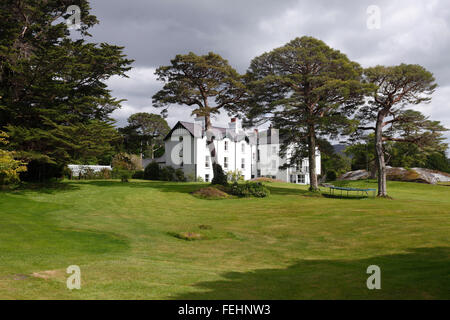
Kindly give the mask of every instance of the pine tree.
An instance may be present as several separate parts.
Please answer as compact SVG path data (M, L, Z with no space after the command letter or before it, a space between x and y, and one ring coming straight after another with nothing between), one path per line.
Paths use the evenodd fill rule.
M246 88L242 80L242 76L233 68L229 65L228 61L224 59L219 55L211 52L206 55L199 56L191 52L186 55L178 55L172 60L170 65L159 67L155 73L160 81L165 83L163 89L156 93L153 97L154 106L164 108L163 112L167 112L167 107L172 104L178 104L186 107L193 108L192 114L201 117L205 117L205 128L208 132L212 128L211 117L223 110L237 113L241 108L239 103L246 92ZM213 162L215 162L215 150L212 136L207 136L207 140Z
M358 105L362 103L364 95L374 86L362 84L362 69L357 63L350 60L342 53L327 46L323 41L310 37L302 37L293 40L284 46L273 50L253 59L247 74L247 81L251 90L251 97L247 102L247 116L252 124L268 120L279 130L284 142L282 147L284 152L289 145L293 145L296 152L291 156L289 165L293 165L307 154L309 161L310 190L314 191L318 190L318 183L316 171L316 163L317 141L318 136L328 136L335 137L341 133L349 133L355 128L356 122L349 118Z

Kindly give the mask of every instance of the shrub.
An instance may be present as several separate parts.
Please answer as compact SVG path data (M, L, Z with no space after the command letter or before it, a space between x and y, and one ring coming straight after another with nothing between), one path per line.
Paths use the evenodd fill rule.
M182 169L180 168L175 170L175 175L176 181L182 182L186 182L186 178Z
M83 168L79 173L79 178L82 179L92 180L96 178L96 176L95 171L91 168L87 167L83 167Z
M166 167L161 168L160 173L160 180L167 181L176 181L175 169L174 168L170 166L166 166Z
M228 185L227 177L224 173L222 168L220 164L214 163L213 166L213 174L214 176L212 180L211 184L216 185L221 185L225 186Z
M144 171L144 179L149 180L158 180L160 179L161 171L160 173L161 170L158 164L159 163L157 163L153 161L147 165Z
M135 172L134 173L132 176L133 179L144 179L144 170L139 170Z
M115 168L127 170L133 170L142 169L141 163L140 165L141 160L138 156L125 153L118 153L113 157L112 162L112 166Z
M20 172L24 172L27 170L26 165L24 162L16 160L14 157L15 156L14 152L7 151L0 149L0 185L12 184L20 181L19 174ZM7 142L8 135L0 130L0 145L9 143Z
M326 181L335 181L337 180L337 176L336 171L332 170L333 171L328 171L326 174Z
M133 173L132 171L125 170L121 170L120 175L121 182L129 182L129 180L131 177Z
M244 176L243 176L241 171L240 170L237 170L233 171L228 171L227 174L227 180L234 183L235 182L242 181L244 180Z
M101 169L98 173L100 177L100 179L111 179L111 170L107 169L108 168L104 168L102 169Z
M197 178L197 182L204 182L204 181L203 177L199 176Z
M232 185L229 189L229 193L236 196L241 197L248 197L252 196L260 198L267 197L270 193L269 191L262 183L258 182L248 182L241 184L240 184L236 182L232 184Z
M115 179L119 179L123 182L128 182L134 173L134 171L127 170L123 169L114 168L112 172L112 177Z

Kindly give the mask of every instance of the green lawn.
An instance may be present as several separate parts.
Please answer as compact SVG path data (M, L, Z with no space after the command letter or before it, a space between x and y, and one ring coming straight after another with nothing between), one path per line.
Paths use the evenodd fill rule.
M0 299L337 299L450 299L450 187L398 182L390 182L387 187L393 199L340 199L308 195L306 187L277 183L268 184L272 195L264 199L201 200L189 194L205 184L134 181L128 184L115 181L63 182L59 187L40 189L25 189L12 192L0 191ZM66 268L70 265L79 265L82 273L82 289L70 291L66 287ZM381 267L382 290L368 290L366 286L366 268L373 264ZM174 235L183 232L198 232L207 239L192 241L181 240ZM350 182L351 186L376 187L375 182Z

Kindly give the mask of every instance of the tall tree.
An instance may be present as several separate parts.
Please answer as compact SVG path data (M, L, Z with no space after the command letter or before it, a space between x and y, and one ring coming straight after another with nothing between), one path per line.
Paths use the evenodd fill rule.
M147 150L151 159L155 159L155 152L163 148L163 140L170 130L166 120L161 115L142 112L140 113L135 113L128 118L128 125L120 130L124 136L126 151L134 153L137 149L141 154L143 158Z
M186 55L178 55L172 60L170 65L159 67L155 73L160 81L165 83L163 89L156 93L153 97L153 102L155 107L165 107L164 112L167 112L167 107L172 104L178 104L194 108L191 114L205 118L205 129L209 131L212 127L211 120L212 115L220 113L221 109L231 112L235 112L240 109L238 103L245 94L246 88L242 81L242 76L233 68L229 65L228 61L224 59L219 55L211 52L206 55L199 56L191 52ZM208 143L212 158L215 159L215 150L212 141L212 137L208 137Z
M404 106L408 104L413 105L429 102L436 86L435 80L431 72L419 65L412 65L403 64L396 66L378 66L366 69L364 73L367 82L376 85L377 89L369 99L368 104L360 109L359 117L363 124L359 129L375 131L375 152L377 161L378 177L378 197L387 197L385 152L383 145L385 141L410 142L415 143L432 138L435 134L430 128L431 122L425 120L418 114L411 111L404 111Z
M85 0L53 0L41 1L5 0L0 3L0 129L7 129L12 142L20 156L32 162L39 162L39 167L54 166L62 167L71 159L64 155L70 154L70 142L60 136L52 136L58 132L54 126L77 127L87 125L93 121L100 121L107 125L110 113L120 106L120 101L112 97L104 81L114 75L124 76L132 60L126 59L122 52L123 48L105 43L99 44L85 42L84 38L89 36L88 29L98 22L95 16L90 14L89 2ZM65 21L70 15L67 10L70 5L76 5L80 8L81 18L80 28L71 34ZM77 39L77 34L82 35L84 39ZM55 152L58 148L62 152ZM68 149L62 150L66 145Z
M253 59L247 74L247 79L253 95L248 102L247 116L252 124L268 120L276 127L280 128L280 136L283 136L283 147L285 151L288 145L294 145L298 151L306 144L309 161L310 189L314 191L318 190L318 184L316 170L316 149L318 136L329 136L333 137L355 128L355 122L347 118L361 101L364 95L372 86L361 84L362 69L357 63L349 60L346 55L327 46L323 41L310 37L302 37L293 40L284 46L262 55ZM291 157L292 164L304 157L304 152L298 152Z

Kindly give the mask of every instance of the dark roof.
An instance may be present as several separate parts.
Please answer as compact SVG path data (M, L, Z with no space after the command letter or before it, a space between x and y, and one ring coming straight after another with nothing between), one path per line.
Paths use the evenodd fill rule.
M194 129L194 123L190 122L180 121L179 120L176 124L166 136L164 139L165 140L169 138L172 134L174 130L178 128L183 127L187 130L188 130L190 134L194 137L195 136ZM224 137L226 134L226 128L218 127L213 126L212 128L221 132ZM206 130L202 130L202 136L204 135L205 131Z

